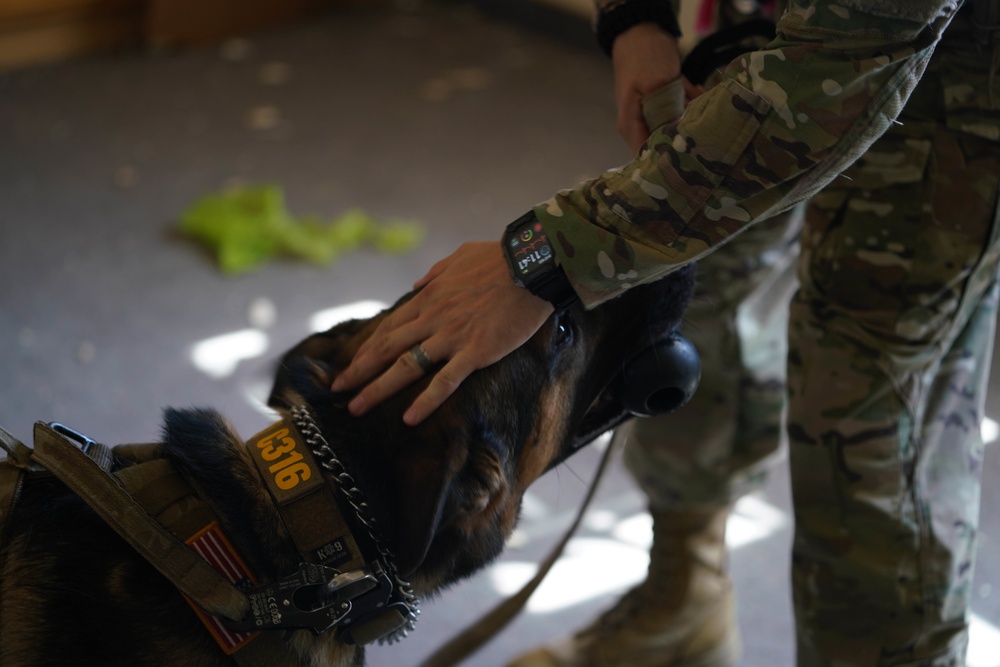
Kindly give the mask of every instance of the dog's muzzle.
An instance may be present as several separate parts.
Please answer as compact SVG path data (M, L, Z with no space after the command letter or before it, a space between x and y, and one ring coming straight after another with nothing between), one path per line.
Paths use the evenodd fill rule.
M685 337L676 332L658 342L644 349L627 361L617 381L617 391L623 407L632 415L646 417L672 412L686 403L697 388L701 374L700 358L693 344Z
M686 403L694 393L700 380L701 366L696 349L684 336L674 332L639 351L624 362L621 371L605 388L589 408L572 439L566 455L570 455L602 434L616 427L630 417L647 417L672 412Z

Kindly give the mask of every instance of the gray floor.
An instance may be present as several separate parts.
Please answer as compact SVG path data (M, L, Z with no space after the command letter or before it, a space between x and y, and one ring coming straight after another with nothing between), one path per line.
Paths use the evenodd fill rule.
M0 351L0 425L27 439L34 420L60 420L109 444L154 439L162 406L212 405L224 411L247 437L270 420L260 407L275 357L309 332L314 314L367 300L390 302L463 239L496 238L504 224L553 192L628 159L613 129L610 67L594 49L456 6L443 11L408 2L409 10L335 13L249 37L246 43L180 53L118 54L0 75ZM222 276L199 248L173 233L175 216L199 195L235 182L280 182L293 212L332 216L357 205L379 216L416 218L426 223L428 238L414 254L395 258L364 250L323 269L292 262L277 262L238 278ZM618 467L603 485L598 509L525 614L468 664L491 665L582 623L644 574L647 533L641 499ZM417 632L403 643L370 651L370 665L410 666L526 577L570 518L598 454L590 450L537 483L526 502L523 525L499 565L426 604ZM780 466L765 491L740 505L730 533L748 667L779 667L793 664L787 571L790 534L786 474ZM975 589L972 667L1000 667L1000 504L1000 454L993 445L988 450L981 547ZM1000 420L1000 391L991 396L989 415ZM272 119L256 130L248 117ZM222 340L222 353L211 354L210 343Z

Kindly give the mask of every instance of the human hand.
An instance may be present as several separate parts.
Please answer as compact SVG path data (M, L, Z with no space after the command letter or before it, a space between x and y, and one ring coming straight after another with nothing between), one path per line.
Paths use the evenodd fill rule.
M617 113L617 130L633 152L637 152L649 136L650 130L644 119L642 109L642 98L680 76L682 59L676 38L653 23L641 23L630 28L616 37L612 47L612 55Z
M527 341L553 312L553 305L512 282L499 242L464 243L450 256L437 263L414 286L419 292L385 318L358 351L349 365L333 382L333 391L344 391L366 385L349 403L348 408L355 417L363 414L400 390L423 377L426 372L408 351L419 344L432 361L444 364L403 416L404 422L411 426L418 424L443 403L472 372L495 363Z

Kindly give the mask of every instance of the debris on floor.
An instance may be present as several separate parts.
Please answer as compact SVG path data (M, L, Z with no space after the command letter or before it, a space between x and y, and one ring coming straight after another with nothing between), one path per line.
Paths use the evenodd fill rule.
M242 186L202 196L179 217L179 228L181 232L202 242L213 251L220 268L226 274L239 274L255 269L272 257L280 256L302 259L321 265L328 264L340 255L368 246L387 254L404 254L416 248L423 239L425 229L418 222L396 219L378 220L360 208L349 209L332 220L323 220L315 216L295 217L286 208L283 188L272 184Z

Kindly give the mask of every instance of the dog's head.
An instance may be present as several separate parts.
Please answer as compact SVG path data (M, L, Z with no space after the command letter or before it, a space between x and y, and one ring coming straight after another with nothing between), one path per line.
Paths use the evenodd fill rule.
M472 573L497 556L515 525L523 493L534 479L628 416L625 404L637 411L678 407L693 390L698 375L687 350L666 364L681 365L678 379L645 378L664 356L671 357L677 344L676 330L693 287L692 272L684 270L654 284L633 288L620 298L587 312L579 305L554 315L527 343L501 361L470 376L443 406L415 428L404 425L400 416L430 379L425 378L358 419L345 409L350 396L332 392L328 387L387 313L365 320L353 320L307 339L284 355L269 402L280 411L304 403L310 408L329 443L338 451L362 488L396 556L400 572L412 580L417 590L426 592Z

